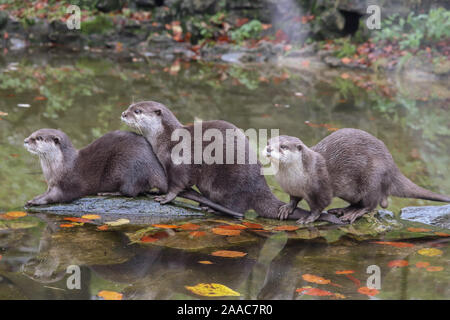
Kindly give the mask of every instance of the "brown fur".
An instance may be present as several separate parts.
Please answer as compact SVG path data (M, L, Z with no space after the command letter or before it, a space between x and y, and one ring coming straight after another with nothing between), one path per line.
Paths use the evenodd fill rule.
M122 115L123 121L141 131L151 144L158 158L165 169L168 177L168 193L159 199L164 203L170 202L181 192L195 185L205 197L235 212L242 213L253 208L260 216L272 218L277 217L278 208L285 204L277 199L270 190L263 175L261 175L259 162L254 164L248 163L249 154L252 152L247 139L242 132L238 131L245 142L245 164L207 164L203 162L199 164L174 164L171 158L171 151L178 141L171 141L172 132L176 129L184 128L190 132L194 138L194 125L183 126L168 108L158 102L146 101L132 104ZM225 138L227 129L239 130L233 125L225 121L216 120L202 122L202 133L211 128L218 129ZM294 212L293 218L308 215L304 210L298 209ZM237 137L234 141L234 159L237 158ZM223 143L223 156L226 157L226 144ZM203 149L211 142L203 142ZM192 139L191 150L194 150L194 139ZM336 223L338 219L331 216L331 220ZM327 220L329 215L320 218ZM152 122L147 122L150 117Z

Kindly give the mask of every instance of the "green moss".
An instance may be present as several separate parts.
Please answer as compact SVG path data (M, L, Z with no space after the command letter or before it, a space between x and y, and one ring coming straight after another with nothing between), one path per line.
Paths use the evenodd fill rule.
M85 34L91 34L98 33L102 34L108 31L109 30L113 29L114 25L113 22L108 16L104 15L99 15L94 18L83 22L81 24L81 32Z

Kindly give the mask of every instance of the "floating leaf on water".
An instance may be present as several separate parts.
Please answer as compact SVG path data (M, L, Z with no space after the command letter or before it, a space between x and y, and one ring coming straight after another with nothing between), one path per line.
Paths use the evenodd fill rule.
M147 243L154 242L161 239L166 238L169 236L166 231L161 231L148 236L145 236L140 239L141 242Z
M434 248L423 248L418 251L419 254L426 256L431 256L429 257L440 255L442 255L443 252L441 250Z
M429 262L417 262L415 266L418 268L426 268L431 265L430 264Z
M151 225L154 227L166 229L175 229L179 227L175 225L156 224Z
M213 262L206 260L202 260L204 261L198 261L198 263L208 265L215 264Z
M10 217L17 218L23 217L28 215L27 214L26 212L18 211L10 211L12 212L7 212L6 215Z
M281 226L278 226L273 229L273 230L280 231L294 231L299 229L299 227L298 226L290 225L285 225Z
M103 231L107 230L108 229L108 225L101 225L103 226L98 226L97 229Z
M190 236L195 237L201 237L206 235L206 232L202 231L193 231L189 233Z
M434 234L439 236L446 237L450 236L450 234L442 232L435 232Z
M145 243L149 243L157 241L158 239L154 237L149 236L145 236L141 238L140 241Z
M224 250L221 250L210 253L214 256L225 257L234 258L239 257L243 257L247 255L248 254L243 252L237 251Z
M126 224L129 224L130 222L130 220L122 218L121 219L117 219L119 220L105 222L106 225L111 226L118 226Z
M60 224L60 227L63 228L68 228L75 227L75 225L73 224Z
M178 227L184 230L196 230L201 227L200 226L196 224L188 223L181 225Z
M441 266L429 266L431 267L427 267L426 270L430 272L438 272L443 270L444 268Z
M231 230L220 228L213 228L211 231L216 234L220 235L231 236L235 236L240 235L241 231L239 230Z
M221 225L216 228L220 228L230 230L242 230L247 228L246 226L235 224L231 224L233 225Z
M87 223L92 222L91 220L87 219L80 218L76 217L65 217L64 220L74 222L83 223Z
M411 227L406 229L411 232L428 232L432 231L431 229L423 228L417 228Z
M237 292L221 284L213 283L200 283L194 286L185 286L185 288L193 293L201 296L212 297L235 296L240 296L240 293Z
M409 265L409 262L405 260L393 260L388 263L388 266L392 268L395 267L405 267Z
M353 270L338 270L340 271L336 271L335 274L341 275L352 274L356 272Z
M376 241L371 243L386 245L389 245L394 247L403 248L410 247L414 247L414 244L403 242L396 242L380 241Z
M330 284L331 282L331 280L326 279L322 277L313 275L311 274L305 274L301 277L306 281L318 284Z
M101 297L106 300L122 300L123 296L123 294L118 292L102 290L96 295L100 297Z
M249 222L243 222L242 224L251 229L261 229L264 227L260 224Z
M84 215L81 217L85 219L92 220L101 219L101 216L93 214L86 214L88 215Z
M360 287L359 289L358 287L358 292L362 294L370 296L374 296L378 294L379 292L378 290L374 288L364 287Z
M316 288L299 288L301 289L297 289L296 292L312 296L333 296L334 294L328 291Z

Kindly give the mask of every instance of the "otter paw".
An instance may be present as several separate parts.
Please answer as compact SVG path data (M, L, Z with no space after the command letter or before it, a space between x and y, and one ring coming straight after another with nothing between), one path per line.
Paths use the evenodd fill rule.
M286 220L291 213L292 213L294 209L288 204L284 204L286 205L283 205L279 208L278 215L279 220Z

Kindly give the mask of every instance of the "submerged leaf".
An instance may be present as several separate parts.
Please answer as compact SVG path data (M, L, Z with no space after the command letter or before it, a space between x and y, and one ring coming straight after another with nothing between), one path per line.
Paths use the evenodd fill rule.
M405 260L393 260L388 263L388 266L392 268L393 267L405 267L409 265L409 262Z
M406 229L411 232L428 232L432 231L431 229L423 228L417 228L411 227Z
M92 220L101 219L101 216L93 214L86 214L88 215L84 215L81 217L85 219Z
M282 225L284 226L279 226L274 228L273 230L280 231L294 231L299 229L299 227L298 226L290 225Z
M260 224L248 222L243 222L242 224L251 229L261 229L264 227Z
M237 251L224 250L221 250L210 253L214 256L225 257L235 258L236 257L243 257L247 255L248 254L243 252Z
M221 284L213 283L200 283L194 286L185 286L186 289L196 294L201 296L212 297L235 296L240 296L240 293L237 292Z
M376 241L372 243L385 245L389 245L394 247L403 248L410 247L414 247L414 244L403 242L398 242L380 241Z
M215 264L213 262L206 260L202 260L204 261L198 261L198 263L208 265Z
M156 224L151 225L154 227L166 229L175 229L179 227L175 225Z
M60 227L63 228L68 228L75 227L75 225L73 224L60 224Z
M123 296L123 294L118 292L102 290L96 295L100 297L101 297L106 300L122 300Z
M418 251L419 254L426 256L433 256L442 255L443 252L441 250L434 248L423 248Z
M418 268L426 268L431 264L428 262L417 262L415 266Z
M235 236L240 235L241 231L239 230L231 230L220 228L213 228L211 231L216 234L220 235L231 236Z
M444 268L441 266L431 266L425 269L428 271L431 272L438 272L443 270Z
M196 230L201 227L200 226L195 224L189 223L185 223L187 224L184 224L178 227L184 230Z
M340 271L336 271L335 274L341 275L352 274L356 271L352 270L338 270Z
M362 294L370 296L374 296L378 294L379 292L378 290L374 288L362 287L358 289L358 292Z
M27 216L27 213L26 212L18 211L10 211L12 212L7 212L6 215L10 217L17 218Z
M316 288L301 288L296 290L296 292L297 292L312 296L333 296L334 294L328 291Z
M311 274L305 274L301 277L306 281L319 284L330 284L331 282L331 280L326 279L322 277L313 275Z
M206 235L206 232L204 231L193 231L189 233L190 236L195 237L201 237Z

